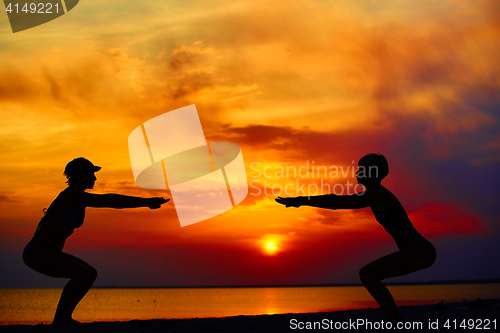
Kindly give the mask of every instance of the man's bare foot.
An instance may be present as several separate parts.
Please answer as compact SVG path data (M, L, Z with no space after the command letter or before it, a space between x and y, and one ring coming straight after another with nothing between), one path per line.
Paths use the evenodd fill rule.
M67 326L80 324L81 323L77 321L72 318L68 318L70 319L54 319L52 325L57 326Z

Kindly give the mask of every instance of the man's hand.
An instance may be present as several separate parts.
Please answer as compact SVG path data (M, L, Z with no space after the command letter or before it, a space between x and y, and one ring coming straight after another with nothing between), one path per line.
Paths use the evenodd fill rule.
M162 197L155 197L151 198L148 198L147 205L150 209L157 209L161 207L161 205L171 200L169 199L165 199Z
M285 198L279 197L275 199L276 202L281 204L288 208L289 207L300 207L302 204L303 198L301 197L291 197Z

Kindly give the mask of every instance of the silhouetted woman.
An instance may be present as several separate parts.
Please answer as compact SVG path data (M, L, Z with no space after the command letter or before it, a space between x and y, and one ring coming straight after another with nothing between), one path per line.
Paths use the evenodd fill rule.
M308 197L276 198L277 202L288 207L299 207L304 205L330 209L354 209L370 207L376 219L394 239L400 250L376 260L361 268L359 274L363 284L384 311L389 321L396 322L404 320L392 296L387 288L381 281L388 278L405 275L431 266L436 258L436 252L432 244L421 236L412 224L406 212L396 196L383 186L381 184L382 179L388 175L389 170L386 158L380 154L368 154L360 159L358 163L359 167L356 176L358 183L367 189L363 192L352 195L339 196L332 194Z
M33 237L26 246L23 253L23 259L26 265L38 272L53 277L70 278L61 295L53 321L54 325L67 325L77 323L72 317L72 313L79 302L85 295L91 287L97 276L97 271L90 265L75 256L62 252L66 239L72 234L75 228L79 228L84 221L86 207L132 208L141 207L148 207L153 210L159 208L170 199L158 198L144 198L113 194L97 194L87 193L86 189L93 189L96 179L94 172L100 171L100 167L94 165L87 159L81 157L73 160L67 164L64 173L67 178L68 187L60 193L50 205L40 222Z

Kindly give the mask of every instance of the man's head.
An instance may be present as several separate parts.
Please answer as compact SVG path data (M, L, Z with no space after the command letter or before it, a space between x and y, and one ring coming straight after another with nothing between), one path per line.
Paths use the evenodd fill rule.
M358 164L359 168L356 174L358 181L364 185L364 182L377 183L381 182L389 173L389 169L387 160L384 155L376 153L372 153L364 156L359 160Z

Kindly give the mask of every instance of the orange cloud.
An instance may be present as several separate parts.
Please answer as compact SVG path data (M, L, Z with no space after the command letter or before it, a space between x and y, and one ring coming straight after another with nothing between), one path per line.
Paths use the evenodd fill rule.
M279 177L274 174L265 186L250 165L260 163L259 169L280 166L303 167L307 162L325 166L353 166L366 152L386 153L392 170L385 184L398 195L423 234L438 238L448 235L483 235L484 216L499 216L492 203L483 210L481 205L490 202L497 177L493 172L499 161L500 138L498 128L500 53L497 40L500 34L497 1L423 1L417 6L399 1L381 2L358 1L313 2L245 1L216 5L198 0L188 6L173 4L168 8L156 2L145 2L138 11L137 6L120 4L120 19L109 20L114 2L89 3L54 27L48 24L36 34L5 35L0 53L0 113L3 121L0 130L1 229L6 235L31 236L42 211L64 186L63 166L74 157L85 156L104 168L97 174L96 192L113 192L144 196L169 195L137 188L132 179L126 139L130 131L146 120L172 109L196 103L208 141L232 141L241 146L249 177L262 193L249 196L241 206L191 228L179 228L173 207L157 211L139 210L118 211L90 209L86 223L68 242L69 249L143 248L161 258L163 249L173 246L179 257L209 270L234 266L229 275L246 282L275 282L325 281L336 276L334 270L362 257L366 247L355 247L359 242L380 249L392 241L366 211L334 212L310 209L286 210L262 192L294 181L296 177ZM266 235L278 235L283 249L275 256L265 256L257 244ZM323 177L312 177L300 181L317 186ZM333 185L351 178L329 179ZM259 276L267 270L272 279ZM300 272L311 268L312 275Z

